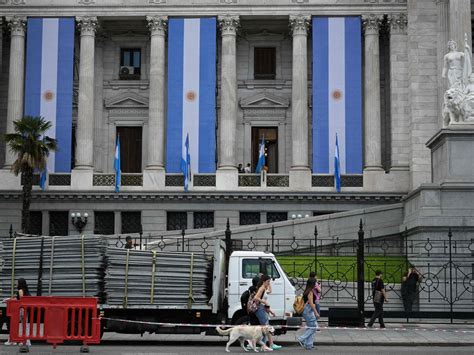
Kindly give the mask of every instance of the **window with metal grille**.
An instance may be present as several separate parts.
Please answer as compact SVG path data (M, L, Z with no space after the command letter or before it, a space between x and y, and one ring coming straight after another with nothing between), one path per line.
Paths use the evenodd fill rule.
M94 234L98 234L109 235L115 233L115 215L113 211L94 211Z
M272 47L268 48L256 47L254 49L254 79L259 80L275 80L276 76L276 48Z
M193 216L194 218L194 229L207 228L213 228L214 226L214 212L194 212Z
M178 230L187 229L187 212L167 212L167 230Z
M30 216L30 224L29 228L27 232L29 234L38 235L42 235L42 212L40 211L31 211L29 212Z
M284 221L288 220L288 213L286 212L267 212L267 223L273 223L277 222Z
M120 67L119 78L122 80L139 80L141 72L141 49L137 48L122 48L121 51Z
M240 212L240 225L247 225L260 224L260 212Z
M54 236L59 236L68 235L69 219L69 215L68 211L50 211L49 214L50 219L49 226L49 235Z
M141 212L130 211L128 212L122 212L121 215L121 232L124 233L139 233L142 231L141 220Z

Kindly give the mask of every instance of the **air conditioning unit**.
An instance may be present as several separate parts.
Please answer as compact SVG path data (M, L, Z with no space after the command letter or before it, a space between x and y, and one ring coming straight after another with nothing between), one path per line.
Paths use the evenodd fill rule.
M120 69L120 74L123 75L127 75L134 74L134 72L135 68L132 66L121 66Z

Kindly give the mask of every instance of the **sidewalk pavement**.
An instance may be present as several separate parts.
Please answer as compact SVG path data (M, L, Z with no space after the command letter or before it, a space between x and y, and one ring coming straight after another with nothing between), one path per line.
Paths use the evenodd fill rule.
M372 328L338 328L334 327L328 328L322 323L321 330L316 333L315 342L319 345L368 346L408 346L413 345L436 346L474 346L474 324L423 324L389 323L385 329L379 329L377 324ZM227 342L228 336L218 336L166 334L146 334L142 337L138 334L104 333L103 342L154 342L171 342L220 343ZM275 343L286 345L297 345L295 337L296 333L300 334L302 330L297 331L290 331L286 334L275 337Z

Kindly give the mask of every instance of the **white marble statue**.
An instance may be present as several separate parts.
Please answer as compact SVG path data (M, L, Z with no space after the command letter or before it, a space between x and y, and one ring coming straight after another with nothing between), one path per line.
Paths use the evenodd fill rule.
M448 89L445 93L444 98L443 113L443 126L445 127L451 124L459 123L470 124L474 124L474 76L472 73L472 53L467 41L467 35L465 35L465 45L464 52L458 52L456 42L451 40L448 43L449 52L444 57L444 63L442 75L443 78L448 77Z

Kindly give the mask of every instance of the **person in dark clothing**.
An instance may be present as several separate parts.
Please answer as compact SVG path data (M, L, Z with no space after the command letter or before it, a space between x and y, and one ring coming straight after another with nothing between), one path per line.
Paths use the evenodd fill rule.
M412 311L413 304L416 298L417 292L418 283L420 280L421 276L420 274L413 265L410 265L407 275L405 287L406 295L406 302L404 302L404 307L406 303L405 311L410 312Z
M23 278L19 278L17 281L17 293L16 291L14 298L18 299L19 300L24 296L31 296L28 287L26 280ZM16 345L16 343L11 342L9 337L8 339L5 343L5 345L9 346L10 345ZM24 345L31 346L31 343L29 339L28 339ZM29 329L27 326L27 334L28 336ZM9 329L9 324L10 322L6 323Z
M126 242L124 246L125 249L133 249L133 242L131 236L127 236L125 239Z
M402 278L401 287L401 295L403 303L404 309L407 313L408 312L409 306L408 294L407 285L407 280L408 272L405 272L405 273Z
M379 319L380 328L385 328L383 317L383 306L384 302L388 302L388 300L382 278L382 273L379 269L375 272L376 276L372 281L371 286L372 284L372 294L374 305L375 310L367 326L372 327L374 323L377 318Z
M252 280L252 284L249 288L248 291L244 292L244 293L241 298L241 302L242 310L244 310L248 315L250 320L250 324L253 325L258 325L260 324L258 319L255 314L249 314L247 311L247 303L249 300L251 295L256 293L257 291L257 286L260 280L261 276L262 275L256 275Z

